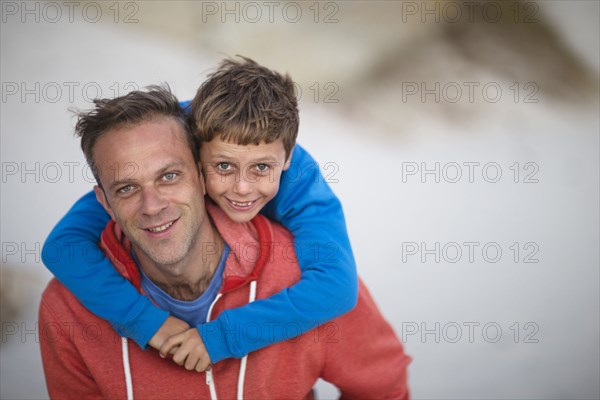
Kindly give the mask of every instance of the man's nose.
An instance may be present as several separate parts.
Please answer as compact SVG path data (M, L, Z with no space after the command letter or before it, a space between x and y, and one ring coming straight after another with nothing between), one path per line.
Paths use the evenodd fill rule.
M167 207L168 201L165 195L160 192L157 188L153 187L147 187L142 189L142 213L149 215L155 215L159 213Z

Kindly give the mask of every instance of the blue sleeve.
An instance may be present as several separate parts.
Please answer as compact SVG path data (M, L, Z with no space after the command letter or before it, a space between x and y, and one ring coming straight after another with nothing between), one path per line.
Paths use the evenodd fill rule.
M62 284L66 286L85 307L98 316L109 321L119 334L133 339L140 347L145 348L148 342L168 317L169 313L158 308L146 297L140 294L129 281L122 277L100 250L98 246L100 235L110 218L101 205L97 201L93 191L79 199L52 231L44 244L42 251L42 261Z
M213 321L198 326L212 361L216 362L229 357L241 357L248 353L272 344L289 339L316 327L351 310L356 304L358 292L358 282L355 263L347 233L346 226L341 204L324 179L316 163L306 151L297 145L294 151L290 168L282 174L280 189L277 195L262 211L267 217L279 221L293 233L302 279L292 286L266 299L262 299L238 308L225 310ZM250 329L257 329L250 334L244 334Z

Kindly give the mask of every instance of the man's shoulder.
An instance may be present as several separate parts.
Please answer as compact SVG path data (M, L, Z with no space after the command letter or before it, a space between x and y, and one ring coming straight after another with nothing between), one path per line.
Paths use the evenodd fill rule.
M298 263L296 251L303 251L295 247L292 233L282 225L259 214L256 218L260 218L267 227L270 232L268 242L262 241L261 249L268 249L269 255L266 259L261 275L262 279L260 284L264 285L268 281L275 286L273 288L275 294L275 292L292 285L300 279L301 273L300 267Z
M70 293L68 291L54 276L48 283L44 291L43 291L41 299L43 303L51 302L64 301L66 296Z
M283 242L293 242L293 236L291 232L284 226L278 222L270 219L260 214L256 217L262 217L268 224L271 230L274 239Z
M82 316L89 313L77 300L73 294L62 284L55 278L52 278L48 284L41 297L40 308L40 312L49 312L57 319L62 319L66 317L72 318L71 317L76 314L82 314Z

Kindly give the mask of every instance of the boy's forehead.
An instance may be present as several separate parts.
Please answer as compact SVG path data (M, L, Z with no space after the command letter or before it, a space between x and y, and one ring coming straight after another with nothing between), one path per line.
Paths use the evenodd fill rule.
M219 156L233 158L269 158L276 160L285 156L285 150L283 142L281 138L269 143L263 141L257 145L255 144L239 144L231 140L223 140L219 136L208 142L203 142L201 146L201 151L203 155L212 157Z

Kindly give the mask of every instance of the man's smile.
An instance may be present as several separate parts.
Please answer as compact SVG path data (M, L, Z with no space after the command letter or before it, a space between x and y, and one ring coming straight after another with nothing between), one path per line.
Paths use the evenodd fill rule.
M166 231L174 225L179 219L179 218L167 222L159 225L155 225L150 227L142 228L148 232L156 234L165 232Z

